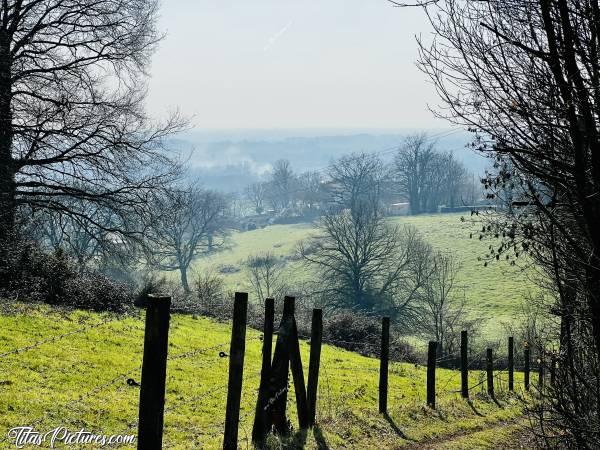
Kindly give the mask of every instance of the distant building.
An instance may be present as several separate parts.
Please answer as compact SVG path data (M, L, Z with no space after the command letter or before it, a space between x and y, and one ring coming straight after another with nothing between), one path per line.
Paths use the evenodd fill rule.
M398 203L393 203L388 206L388 215L393 216L405 216L410 214L410 203L408 202L400 202Z

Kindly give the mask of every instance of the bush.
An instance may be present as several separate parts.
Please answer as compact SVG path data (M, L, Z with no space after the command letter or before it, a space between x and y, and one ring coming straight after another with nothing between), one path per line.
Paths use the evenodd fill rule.
M381 329L381 323L373 318L358 314L351 311L343 311L329 318L324 325L324 341L331 341L332 344L345 349L358 352L365 355L377 355L379 352Z
M324 325L324 341L338 347L357 352L366 356L373 356L378 357L380 353L381 337L381 322L379 318L370 317L351 311L343 311L328 319ZM407 342L397 338L390 331L390 360L417 363L420 359L415 351L414 347Z
M62 250L46 251L34 242L25 240L14 240L10 246L2 249L3 256L0 266L0 296L11 299L26 301L40 301L53 305L59 305L101 311L107 310L119 312L127 309L132 303L131 291L125 285L113 282L106 276L93 272L80 274L70 259Z
M225 291L225 286L223 278L210 271L208 271L197 276L194 284L197 300L205 309L209 309L221 299L223 298Z
M99 273L89 273L66 280L63 287L64 292L59 303L82 309L98 311L125 312L133 306L133 294L130 288L125 284L116 282Z

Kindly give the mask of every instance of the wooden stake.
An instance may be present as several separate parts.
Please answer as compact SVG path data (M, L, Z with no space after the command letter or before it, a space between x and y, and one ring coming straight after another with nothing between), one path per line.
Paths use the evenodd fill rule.
M487 392L490 397L494 397L494 391L493 368L493 351L491 348L487 348L487 361L486 365L487 373Z
M467 399L469 398L468 381L468 333L465 329L461 333L461 393L462 397Z
M379 413L387 413L388 381L389 351L389 331L390 321L389 317L384 317L382 320L382 335L381 340L380 363L379 393Z
M436 355L438 343L434 341L430 341L428 347L427 377L427 405L434 409L435 409L436 405Z
M274 299L268 297L265 301L265 310L263 330L263 340L262 359L261 376L255 414L255 419L252 432L252 441L256 443L262 443L268 431L269 427L267 410L268 390L271 368L271 361L274 321Z
M239 417L242 387L244 359L245 353L245 342L247 315L248 294L235 292L232 333L230 348L229 373L227 401L226 406L226 415L223 450L237 450Z
M508 388L510 392L514 391L514 339L512 336L508 338Z
M307 395L309 414L309 426L314 426L316 415L316 408L318 389L318 384L320 364L320 356L321 352L323 328L322 315L322 309L313 309L311 336L310 362L309 369Z
M162 448L166 374L171 297L163 296L148 295L146 302L147 307L146 311L144 344L142 370L139 406L138 441L138 450L158 450Z

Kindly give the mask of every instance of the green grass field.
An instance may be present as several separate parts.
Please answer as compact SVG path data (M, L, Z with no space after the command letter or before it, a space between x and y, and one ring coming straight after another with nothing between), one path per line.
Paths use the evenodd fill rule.
M43 432L62 425L74 431L81 428L105 434L127 434L136 432L139 388L126 383L127 377L139 381L143 338L143 315L113 320L108 316L81 312L61 312L45 306L18 306L5 307L0 320L0 441L12 427L30 425ZM323 347L317 411L318 426L306 435L297 432L285 443L271 439L271 448L297 448L302 441L305 448L345 448L362 449L399 448L508 448L522 421L521 374L516 374L517 394L507 394L497 385L497 402L483 393L483 384L471 391L472 402L468 403L457 394L460 378L457 371L438 369L438 407L435 411L425 406L425 367L403 363L392 363L390 367L389 418L377 413L378 379L378 360L326 345ZM230 325L190 316L174 315L171 320L165 418L165 449L209 449L221 447L225 408L228 359L219 357L219 351L229 351ZM248 329L240 426L240 448L248 448L259 377L261 354L260 332ZM288 395L289 415L297 431L293 394ZM310 345L301 341L305 378ZM470 384L474 386L482 380L482 373L472 371ZM10 351L44 340L40 345L17 353ZM1 441L0 448L15 448L5 441ZM59 339L51 338L71 333Z
M460 289L464 289L467 301L467 312L472 318L481 319L482 327L481 334L489 340L497 339L503 332L502 324L513 322L519 315L521 304L529 294L535 293L538 289L530 278L534 272L526 261L521 258L520 265L512 266L504 260L490 262L487 267L477 258L484 257L489 245L494 241L478 239L478 227L471 223L468 216L462 223L460 214L444 214L392 218L391 223L412 225L418 229L429 243L437 250L451 251L456 254L461 266L457 281ZM244 262L249 255L269 251L279 256L284 257L291 255L295 250L297 243L317 232L313 225L307 224L299 225L277 225L242 233L234 233L230 238L228 248L205 258L198 259L193 266L192 273L198 273L208 270L216 270L220 267L229 265L239 268L239 272L223 275L230 290L251 291ZM311 277L307 268L298 261L291 261L286 264L285 276L289 283ZM469 238L473 231L473 239Z

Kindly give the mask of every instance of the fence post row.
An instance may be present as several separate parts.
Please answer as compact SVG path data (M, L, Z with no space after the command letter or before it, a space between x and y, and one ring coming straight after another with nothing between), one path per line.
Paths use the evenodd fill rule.
M228 389L226 408L226 416L223 446L224 450L236 450L238 437L239 415L241 398L245 349L245 341L247 316L248 294L236 292L234 306L232 333L230 349Z
M318 384L320 364L320 357L321 351L323 330L322 313L322 309L313 309L310 347L310 358L307 390L308 412L309 426L314 426L316 414L316 405L318 389Z
M487 391L489 396L494 397L494 393L493 372L493 351L490 347L487 350L487 360L486 364L487 376Z
M509 391L514 391L514 339L512 336L508 338L508 387Z
M436 374L436 354L438 343L435 341L430 341L428 347L427 377L427 405L434 409L435 409L436 405L436 384L435 380Z
M379 413L387 413L388 382L389 351L389 336L390 318L385 316L382 320L382 332L381 339L380 362L379 392Z
M527 346L524 351L524 378L525 390L528 391L530 386L530 350Z
M265 312L263 328L263 337L262 360L261 375L258 396L252 433L252 441L256 443L262 442L269 428L269 424L267 418L266 403L268 399L268 394L271 366L272 345L274 324L274 298L267 298L265 301Z
M467 399L469 398L468 379L468 333L466 329L461 332L461 396Z
M162 442L164 415L165 391L166 374L171 297L150 294L146 299L146 310L144 344L141 381L139 405L138 440L138 450L161 450Z

